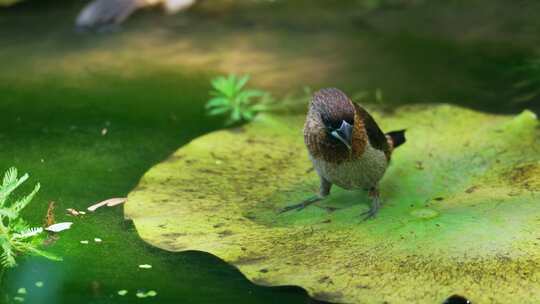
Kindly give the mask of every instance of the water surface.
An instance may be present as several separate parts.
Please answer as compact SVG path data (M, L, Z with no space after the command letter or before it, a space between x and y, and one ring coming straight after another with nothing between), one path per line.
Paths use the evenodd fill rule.
M133 303L137 290L156 290L158 303L312 303L300 288L265 288L250 283L236 270L212 256L200 252L171 253L152 248L139 239L133 226L124 220L121 207L100 209L97 213L75 219L63 214L66 208L84 209L93 203L111 197L125 196L135 185L144 172L193 138L222 127L222 121L205 117L203 106L208 97L209 78L231 72L252 74L253 85L269 90L278 96L291 92L300 92L303 87L337 86L352 94L379 89L383 92L383 105L391 109L410 103L449 102L490 112L515 113L525 108L540 109L537 101L515 102L516 91L511 86L522 77L511 68L535 54L539 21L528 13L538 5L530 1L520 1L519 7L498 1L454 1L408 2L371 9L362 8L357 1L341 1L337 4L323 1L230 2L226 1L203 2L185 14L165 16L157 9L137 13L116 31L104 33L77 33L71 26L82 3L66 1L29 1L13 8L0 10L0 154L0 170L13 166L31 174L26 190L39 180L43 188L25 214L26 219L37 225L41 224L49 201L55 201L57 206L56 221L73 220L76 224L48 249L64 257L64 262L58 263L32 257L21 259L19 267L6 271L1 283L2 302L12 299L20 287L27 288L26 303ZM139 264L152 264L152 269L138 269ZM129 290L126 296L116 295L122 289ZM34 285L37 280L45 283L40 289ZM104 241L98 244L92 241L96 236Z

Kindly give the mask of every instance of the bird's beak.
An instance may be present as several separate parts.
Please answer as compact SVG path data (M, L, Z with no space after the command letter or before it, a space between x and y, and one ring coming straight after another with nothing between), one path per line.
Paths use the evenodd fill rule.
M352 150L351 144L352 142L352 125L351 125L345 121L342 121L340 128L335 130L330 133L332 136L340 141L350 150Z

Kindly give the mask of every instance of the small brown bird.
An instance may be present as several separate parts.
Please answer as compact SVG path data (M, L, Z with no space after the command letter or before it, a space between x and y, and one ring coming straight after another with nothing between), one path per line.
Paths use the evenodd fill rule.
M281 210L280 213L296 209L300 210L329 196L332 184L348 190L364 189L368 191L372 200L371 209L361 214L367 219L375 216L380 207L380 201L378 189L378 183L383 176L389 164L393 149L399 146L405 142L404 130L396 131L384 134L370 114L359 105L353 102L340 90L333 88L326 88L315 93L310 104L304 128L304 140L308 150L309 156L320 179L320 188L319 195L310 198L299 204L288 206Z

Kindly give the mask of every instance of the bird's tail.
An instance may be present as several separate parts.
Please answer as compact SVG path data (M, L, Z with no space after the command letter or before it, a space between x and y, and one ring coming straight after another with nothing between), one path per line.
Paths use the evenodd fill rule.
M392 144L392 148L394 149L406 142L405 131L407 130L397 130L399 131L394 131L386 133L386 135L388 139L391 143Z

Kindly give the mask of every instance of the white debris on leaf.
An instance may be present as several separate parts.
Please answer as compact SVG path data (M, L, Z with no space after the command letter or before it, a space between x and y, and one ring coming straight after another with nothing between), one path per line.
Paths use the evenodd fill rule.
M139 298L154 297L158 294L157 293L155 290L151 290L147 292L142 291L138 291L136 294L136 296Z
M124 296L129 292L126 290L120 290L117 292L119 294L117 295Z
M105 206L112 207L123 203L127 200L126 199L125 197L121 198L113 198L105 200L101 202L95 204L87 208L87 210L93 212L97 209L103 206Z
M87 240L81 240L80 243L83 244L89 244L89 241Z
M70 229L72 224L74 224L71 222L64 222L60 223L56 223L44 229L51 232L60 232L64 230Z
M70 215L74 216L85 215L86 213L86 212L78 210L71 208L70 208L66 209L66 210L69 216Z
M70 208L66 209L66 210L69 215L76 216L80 215L80 212L72 208Z
M37 281L36 283L35 281L35 286L39 288L43 287L44 285L45 284L41 281Z
M143 264L139 265L139 268L144 269L151 269L152 267L152 265L146 264Z
M98 243L102 242L102 239L98 238L94 238L94 241Z
M17 292L19 294L26 294L27 292L26 288L22 287L23 288L19 288Z

